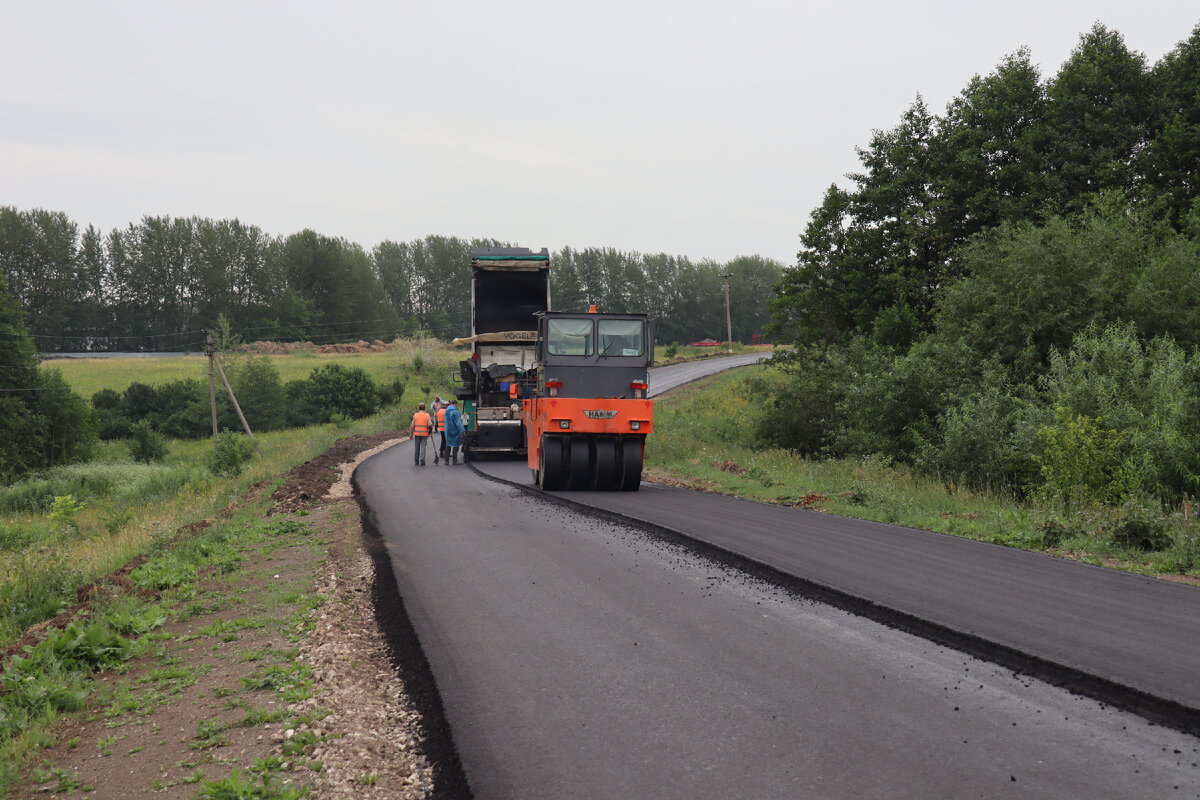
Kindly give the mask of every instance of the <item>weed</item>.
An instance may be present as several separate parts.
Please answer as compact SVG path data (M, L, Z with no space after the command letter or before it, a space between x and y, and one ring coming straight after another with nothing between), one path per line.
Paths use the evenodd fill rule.
M131 582L142 588L153 590L160 590L177 587L186 584L195 584L198 574L195 565L182 562L178 557L172 554L167 554L153 559L134 570L129 577Z
M113 746L119 741L128 737L124 736L114 736L97 739L97 747L101 756L111 756L113 753Z
M199 634L213 638L219 638L224 642L231 642L237 640L236 632L249 629L263 628L264 622L245 618L231 620L218 620L198 630Z
M275 690L288 704L312 697L311 666L290 664L268 666L256 675L241 678L240 682L245 690L250 691Z
M126 602L116 604L102 613L101 619L119 633L125 635L141 636L165 624L167 617L161 605L144 605L130 597Z
M312 729L303 729L298 731L292 736L284 741L282 745L282 753L286 756L295 756L310 753L317 744L325 740L325 737L317 734Z
M216 781L207 782L200 788L197 796L198 800L298 800L308 794L308 788L299 786L275 783L275 777L268 773L260 774L248 773L244 778L240 771L235 769L229 777Z
M192 746L196 748L209 748L222 746L227 743L224 733L227 727L225 723L219 719L203 720L197 723L195 738L196 742Z
M82 787L82 782L78 775L71 769L52 767L47 768L41 767L34 770L32 777L34 783L44 785L56 781L55 787L43 786L42 791L56 794L73 792L74 790Z

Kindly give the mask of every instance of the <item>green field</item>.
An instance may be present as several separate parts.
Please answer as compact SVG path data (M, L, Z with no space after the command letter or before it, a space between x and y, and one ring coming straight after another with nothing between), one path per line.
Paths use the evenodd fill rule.
M272 361L284 382L307 378L311 371L327 363L335 363L360 367L380 384L413 372L414 357L424 362L420 372L429 374L429 379L444 383L457 371L457 362L464 354L432 340L404 342L386 352L322 354L305 350L286 355L264 356ZM43 362L43 368L59 370L73 390L88 398L102 389L122 390L135 382L157 385L180 379L192 378L208 381L208 359L201 354L172 357L84 358L52 359ZM221 361L224 366L247 357L240 355L221 355Z

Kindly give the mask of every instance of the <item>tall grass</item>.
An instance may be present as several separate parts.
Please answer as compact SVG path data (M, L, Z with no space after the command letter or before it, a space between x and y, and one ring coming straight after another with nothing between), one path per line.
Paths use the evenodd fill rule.
M4 490L11 504L32 503L34 499L72 494L84 504L71 519L54 519L44 511L0 511L0 648L14 642L28 625L51 616L75 601L75 589L110 573L189 523L212 517L231 504L240 501L252 484L267 481L268 488L293 467L308 461L348 435L393 430L407 425L421 387L405 389L404 406L360 420L256 435L263 456L253 459L242 474L234 478L217 478L198 466L212 445L209 440L173 441L164 464L148 466L129 463L94 463L58 470Z

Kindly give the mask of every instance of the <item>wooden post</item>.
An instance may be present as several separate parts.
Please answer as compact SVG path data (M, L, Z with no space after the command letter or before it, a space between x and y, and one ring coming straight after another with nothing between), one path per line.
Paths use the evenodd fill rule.
M731 317L730 310L730 283L731 274L724 274L726 304L727 318L727 348L729 353L733 354Z
M223 368L218 359L214 357L214 361L231 400L247 435L251 438L255 445L256 454L261 458L261 452L247 422L224 372Z
M214 438L218 435L218 423L217 410L215 396L215 388L214 367L215 355L213 339L210 330L202 330L206 337L205 348L205 352L209 361L209 367L210 401L212 421L212 434Z

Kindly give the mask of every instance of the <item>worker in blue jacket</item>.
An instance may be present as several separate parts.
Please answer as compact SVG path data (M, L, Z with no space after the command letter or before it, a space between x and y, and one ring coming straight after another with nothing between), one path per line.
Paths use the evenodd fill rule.
M462 435L465 431L465 426L455 398L451 398L444 419L444 429L443 434L445 445L450 448L450 458L445 462L449 464L458 464L458 453L462 443Z

